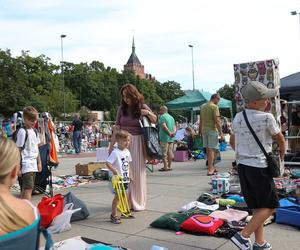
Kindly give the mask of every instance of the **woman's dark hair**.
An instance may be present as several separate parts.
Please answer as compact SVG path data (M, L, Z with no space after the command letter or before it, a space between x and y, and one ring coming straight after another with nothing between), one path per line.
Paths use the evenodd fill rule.
M141 110L142 106L144 103L144 97L138 90L134 85L130 84L127 84L123 85L120 92L122 97L121 98L121 109L124 115L128 115L128 105L124 102L123 97L124 93L126 93L126 96L131 100L132 104L131 108L130 106L134 118L137 118L141 116Z

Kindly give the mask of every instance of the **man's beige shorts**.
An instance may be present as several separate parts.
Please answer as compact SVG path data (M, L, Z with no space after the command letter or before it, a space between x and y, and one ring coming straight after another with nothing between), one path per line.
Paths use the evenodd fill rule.
M213 149L218 149L218 133L215 131L210 131L206 133L204 133L202 134L203 138L203 147Z
M173 142L160 142L160 145L163 153L163 157L164 159L168 157L172 157L173 159Z

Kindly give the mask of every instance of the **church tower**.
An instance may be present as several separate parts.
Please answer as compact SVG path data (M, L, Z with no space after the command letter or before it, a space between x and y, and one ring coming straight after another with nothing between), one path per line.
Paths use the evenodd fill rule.
M124 70L130 70L132 71L142 79L144 79L145 78L144 67L140 62L135 52L135 46L134 39L133 37L132 48L132 52L126 64L125 66L124 64Z

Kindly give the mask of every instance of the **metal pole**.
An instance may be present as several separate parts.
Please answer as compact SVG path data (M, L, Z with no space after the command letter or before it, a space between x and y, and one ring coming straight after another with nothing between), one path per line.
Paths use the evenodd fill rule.
M193 86L193 91L195 91L194 76L194 66L193 51L193 45L189 45L190 49L191 47L192 61L192 72Z
M61 38L61 59L62 57L61 66L62 81L63 85L63 108L64 116L64 120L66 120L66 116L65 101L65 87L64 72L64 65L63 50L63 38L67 37L65 36L67 35L62 35L60 36Z

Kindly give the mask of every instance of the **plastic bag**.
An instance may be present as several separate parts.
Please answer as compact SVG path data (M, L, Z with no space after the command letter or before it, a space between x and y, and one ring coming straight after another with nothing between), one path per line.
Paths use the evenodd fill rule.
M74 213L80 210L82 208L73 209L74 205L73 203L69 203L64 206L64 210L63 211L60 215L56 216L47 230L52 233L59 233L70 230L71 229L71 225L70 223L73 212Z

